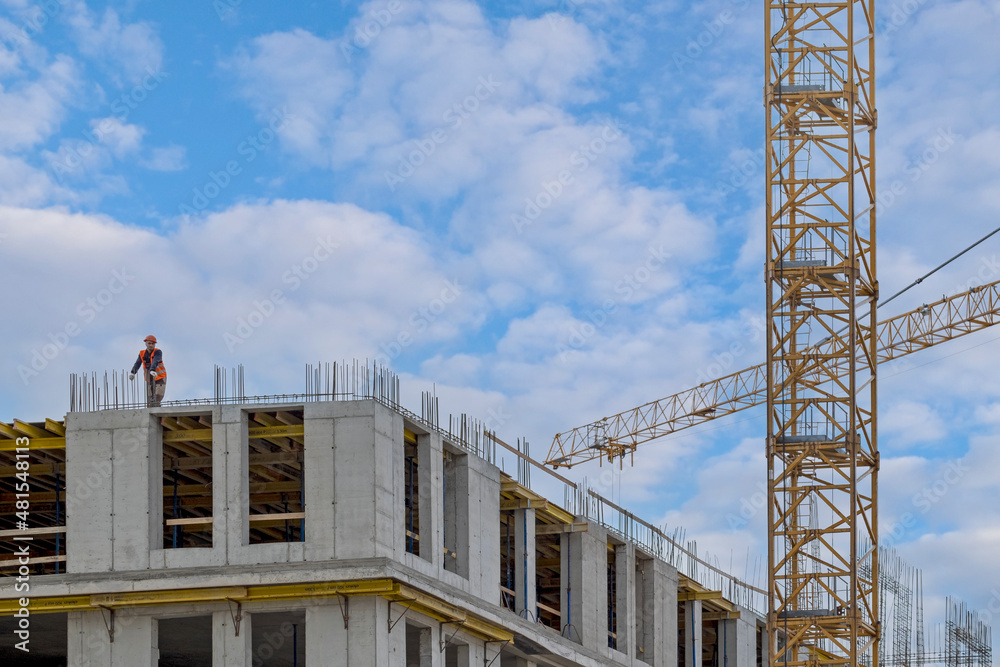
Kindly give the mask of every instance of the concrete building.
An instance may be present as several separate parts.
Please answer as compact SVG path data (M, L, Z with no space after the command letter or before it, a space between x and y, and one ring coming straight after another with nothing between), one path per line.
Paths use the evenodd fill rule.
M3 574L18 575L17 548L30 544L30 593L15 591L16 576L0 578L0 658L5 664L144 667L160 665L264 665L444 667L475 666L752 666L760 664L763 620L750 609L763 593L696 559L662 533L592 491L571 487L561 508L495 466L495 439L456 436L388 401L372 399L197 405L68 413L64 422L15 422L0 429ZM28 531L14 524L17 438L27 438L32 480ZM13 648L20 597L29 597L30 654Z

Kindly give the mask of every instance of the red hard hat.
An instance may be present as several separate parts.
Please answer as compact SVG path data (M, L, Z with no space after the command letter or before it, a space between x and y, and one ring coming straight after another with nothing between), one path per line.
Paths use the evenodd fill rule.
M155 343L158 341L154 335L148 335L144 340L144 342L148 342L147 341Z

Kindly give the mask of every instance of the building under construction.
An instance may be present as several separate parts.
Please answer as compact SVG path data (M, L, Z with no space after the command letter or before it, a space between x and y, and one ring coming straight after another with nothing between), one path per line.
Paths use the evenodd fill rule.
M2 579L2 634L16 643L20 627L30 639L30 654L4 644L4 664L152 667L157 665L398 666L402 667L624 665L743 667L766 664L765 589L737 578L672 534L639 519L594 491L546 471L564 491L558 502L532 490L531 473L545 470L528 455L526 445L511 446L467 416L441 423L436 399L426 395L419 415L400 406L398 380L384 369L355 365L309 370L306 391L297 395L246 397L239 378L227 389L216 373L216 396L202 401L178 401L151 409L136 404L135 384L77 378L66 419L0 424ZM889 635L882 643L881 664L991 664L989 630L977 617L956 605L939 643L924 637L918 572L884 553L880 578ZM27 459L28 505L19 505L18 473ZM509 474L498 465L504 457L518 464ZM24 525L17 516L18 507L29 507ZM825 647L816 645L813 655L819 665ZM15 583L24 580L31 591L19 593Z

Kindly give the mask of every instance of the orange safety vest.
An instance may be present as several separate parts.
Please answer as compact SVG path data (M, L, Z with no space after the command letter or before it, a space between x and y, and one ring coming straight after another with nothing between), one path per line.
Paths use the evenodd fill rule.
M149 365L155 352L159 351L157 347L151 352L145 349L140 352L140 356L144 368L148 377L149 369ZM167 375L161 358L161 360L157 367L154 369L157 373L154 378L155 381L165 380Z

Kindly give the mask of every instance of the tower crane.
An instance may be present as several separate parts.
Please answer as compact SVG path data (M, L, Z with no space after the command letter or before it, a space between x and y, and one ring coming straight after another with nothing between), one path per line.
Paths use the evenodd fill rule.
M759 364L685 390L556 435L545 462L555 468L569 467L600 458L611 461L633 455L638 446L674 433L766 402L766 364ZM1000 281L995 281L920 307L878 323L877 361L880 365L906 356L914 352L988 328L1000 322Z

